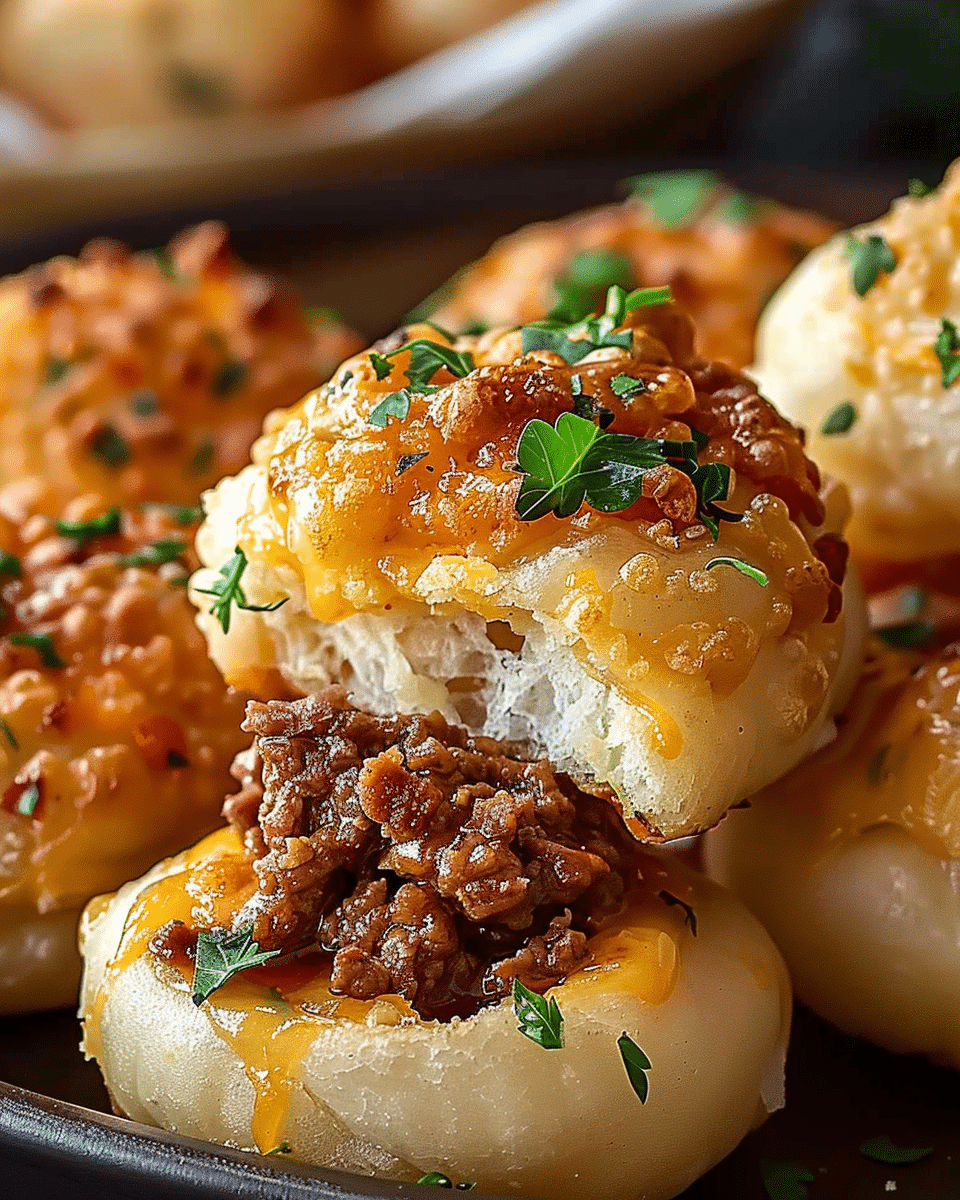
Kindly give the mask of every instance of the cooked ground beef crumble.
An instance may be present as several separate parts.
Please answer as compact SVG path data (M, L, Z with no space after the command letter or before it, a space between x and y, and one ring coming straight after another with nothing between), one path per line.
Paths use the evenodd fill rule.
M465 1016L509 993L514 978L540 993L589 961L587 938L619 907L638 875L639 849L604 791L589 795L544 761L525 761L515 747L450 726L440 715L375 717L353 708L340 688L307 699L249 704L244 728L254 734L259 764L247 755L237 769L244 789L226 803L225 814L252 854L259 890L235 917L236 930L250 926L260 948L295 952L315 947L332 957L332 990L360 1000L400 993L426 1019ZM183 931L168 930L153 946L160 953L183 941Z

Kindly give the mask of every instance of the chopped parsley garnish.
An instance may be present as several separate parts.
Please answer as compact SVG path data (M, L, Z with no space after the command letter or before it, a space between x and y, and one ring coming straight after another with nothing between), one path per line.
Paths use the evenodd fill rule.
M933 1147L911 1148L898 1148L887 1135L865 1141L859 1148L860 1154L875 1161L890 1165L903 1165L910 1164L920 1161L933 1153Z
M934 349L942 368L942 384L944 388L948 388L960 378L960 334L955 323L944 317L941 321L941 329L935 342Z
M19 750L20 746L19 742L5 718L0 718L0 728L6 738L12 749Z
M684 919L685 923L690 929L693 936L697 937L698 927L696 915L693 909L689 904L665 890L661 890L658 895L668 906L680 906L684 911L685 917Z
M113 467L123 466L131 457L131 449L120 433L110 424L98 430L91 441L91 449L94 455L108 466Z
M706 170L679 170L635 176L625 181L633 196L645 200L649 206L654 219L658 224L671 228L680 228L692 222L706 206L719 181L717 173Z
M174 264L168 249L165 247L158 247L149 251L154 260L161 275L165 278L171 281L179 281L181 276Z
M788 1162L771 1161L763 1163L762 1170L763 1184L769 1200L806 1200L810 1186L814 1181L814 1175L807 1169Z
M581 320L585 314L593 311L599 295L613 285L618 285L623 288L631 288L635 281L634 273L630 260L623 254L613 249L597 248L578 251L569 261L565 272L554 280L553 285L556 297L556 301L549 315L551 319L571 321Z
M22 571L21 560L16 556L4 550L0 550L0 575L8 575L17 578L21 577Z
M291 1152L291 1148L288 1142L284 1141L268 1151L264 1152L264 1157L278 1156L292 1153Z
M613 377L610 384L612 392L622 399L629 399L647 390L645 380L622 373Z
M189 463L189 472L193 475L199 475L207 473L214 464L215 450L212 439L207 435L198 445Z
M252 938L253 924L232 936L225 928L198 933L192 995L194 1004L199 1006L235 975L249 968L263 964L280 953L279 949L260 951L258 943Z
M772 207L771 202L761 197L741 192L735 192L723 200L716 209L716 216L725 221L734 224L749 225L755 223Z
M203 510L197 506L180 505L163 502L147 502L142 507L159 509L169 516L171 520L183 527L187 527L202 520L203 516Z
M887 743L880 746L871 756L867 764L867 774L870 785L876 787L887 780L890 773L888 765L888 761L892 746Z
M452 1188L456 1190L474 1190L476 1187L476 1183L470 1182L462 1182L454 1185L449 1177L440 1172L432 1171L426 1173L417 1180L418 1185L437 1186L444 1188Z
M158 566L177 559L186 550L186 543L181 539L164 539L151 544L139 550L120 556L119 564L124 567Z
M57 521L56 526L57 531L60 535L74 540L80 549L85 548L90 541L100 537L116 536L120 533L121 525L121 512L119 507L114 507L99 517L86 522L73 522Z
M918 618L926 609L929 602L929 594L925 588L917 586L906 589L901 600L900 607L904 615L913 619Z
M571 376L571 389L574 405L574 412L577 416L590 421L599 425L601 429L606 429L614 419L614 413L604 405L600 404L596 397L585 394L582 387L582 379L578 373Z
M45 376L45 382L47 386L53 386L60 382L71 365L69 360L53 356L48 358Z
M908 194L915 198L921 198L927 195L931 192L932 188L919 178L911 178L908 183Z
M706 563L704 569L708 571L720 566L728 566L736 570L762 587L769 586L769 577L763 571L733 556L717 556Z
M214 395L220 398L224 398L243 386L247 379L248 371L246 364L239 360L228 360L221 367L214 377L212 384L212 388Z
M546 1050L562 1049L564 1045L563 1018L555 997L547 998L525 987L517 977L513 980L513 1005L519 1031L526 1037Z
M389 395L374 407L368 419L371 424L381 428L387 426L390 416L402 421L408 416L412 396L430 394L441 389L430 384L434 374L443 367L457 378L463 378L474 369L474 357L469 351L461 352L425 339L416 339L385 355L372 351L368 356L379 382L386 379L394 369L393 357L408 351L412 357L405 370L407 386Z
M392 393L374 407L368 418L370 424L380 428L386 427L391 417L403 422L408 415L412 398L412 394L409 389L403 389L397 392Z
M652 1069L652 1064L644 1052L628 1034L625 1030L617 1040L619 1050L629 1081L641 1104L645 1104L648 1096L649 1084L646 1072Z
M882 273L891 273L897 265L897 257L881 235L869 234L864 242L849 233L846 239L846 252L853 264L852 283L854 290L859 297L864 297L875 284Z
M399 457L395 474L399 476L428 456L428 452L417 453L402 455Z
M923 620L914 620L900 623L874 630L887 644L896 649L911 649L920 647L930 640L936 631L936 627L933 623Z
M841 434L848 432L857 419L857 412L853 404L848 400L838 405L828 414L821 427L821 433L829 436Z
M516 511L521 520L533 521L553 511L560 518L572 516L585 501L600 512L621 512L642 496L645 472L668 464L690 476L698 495L698 515L716 539L719 520L739 521L742 515L728 513L716 506L716 502L727 497L731 471L725 464L697 464L698 442L683 442L649 439L601 431L595 423L573 413L561 413L554 427L536 418L526 424L517 447L518 466L525 476L515 502Z
M628 313L638 308L671 301L670 287L639 288L627 293L617 284L608 289L603 315L590 317L592 306L573 320L549 317L521 328L523 354L538 350L548 350L556 353L568 363L576 364L596 349L607 347L630 349L633 343L632 329L619 329L626 319Z
M36 782L33 782L28 785L19 797L14 807L16 812L21 815L28 817L32 817L40 801L40 789Z
M16 632L8 635L10 642L15 645L33 648L38 654L44 666L54 669L64 669L68 664L62 660L50 635L35 634L24 632Z
M218 619L224 633L229 632L231 617L231 606L235 604L238 609L256 612L273 612L287 602L288 596L269 605L255 605L248 602L239 582L248 564L246 554L237 546L234 554L228 562L221 567L219 573L222 578L214 582L210 588L196 588L197 592L218 597L209 612Z
M130 409L137 417L147 417L155 414L159 408L159 400L155 392L149 389L144 389L132 394L130 401Z

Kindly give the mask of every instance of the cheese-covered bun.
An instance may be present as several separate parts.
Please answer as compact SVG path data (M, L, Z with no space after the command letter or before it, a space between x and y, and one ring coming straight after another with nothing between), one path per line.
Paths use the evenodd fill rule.
M99 1062L117 1109L136 1120L269 1153L284 1144L297 1159L406 1181L434 1172L500 1195L666 1200L682 1191L782 1102L783 1062L790 1012L789 985L781 961L760 924L729 895L667 856L657 857L637 845L604 797L583 794L561 772L431 717L373 718L355 710L335 690L304 701L251 706L247 719L263 763L249 761L249 786L227 806L233 825L88 908L83 925L85 1050Z
M831 718L858 669L864 603L853 584L841 605L846 501L842 490L822 486L798 433L734 370L692 357L690 323L668 305L633 308L618 329L581 326L572 340L547 329L450 339L431 325L414 326L344 364L332 382L289 411L271 416L251 466L210 493L197 549L207 568L192 583L213 657L233 684L261 692L261 672L275 669L304 694L341 681L370 712L438 710L478 732L521 740L577 777L609 783L652 836L676 836L713 823L729 805L787 770L833 734ZM273 609L252 613L224 601L235 580L246 603ZM543 336L560 350L521 348Z
M812 454L824 469L846 483L851 492L853 513L847 536L873 587L921 575L931 567L938 579L957 591L960 559L960 383L955 365L960 347L955 322L960 321L960 278L955 267L960 253L960 169L953 167L938 190L923 198L908 196L897 201L886 216L831 241L802 263L769 306L759 331L756 376L777 407L808 430Z
M241 113L308 101L348 90L361 75L363 55L349 42L352 26L350 0L129 0L7 0L0 12L0 73L7 88L35 107L52 122L69 127L100 127Z
M341 358L359 345L351 333L326 316L320 329L312 328L300 306L272 281L244 267L232 256L224 226L212 221L177 236L167 249L134 255L118 243L102 240L90 242L77 259L59 257L0 283L0 479L6 481L26 475L44 476L62 502L88 491L100 494L108 504L148 500L194 503L202 490L243 464L268 410L294 401L326 377Z
M231 760L246 739L239 729L242 699L228 690L207 655L185 592L194 515L154 506L141 512L108 510L98 498L84 497L61 510L59 525L46 514L55 510L32 489L8 487L0 497L0 1014L69 1004L75 1001L79 972L74 936L80 909L91 896L114 887L213 827L229 785Z
M734 811L705 840L710 872L726 883L757 913L783 952L799 997L841 1028L899 1052L921 1053L960 1070L960 794L960 655L955 645L922 663L916 656L877 649L850 707L837 742L788 777L751 800L749 809Z
M440 301L434 319L446 328L465 329L477 323L493 326L536 320L571 293L584 292L601 303L606 286L615 282L622 286L669 284L679 305L694 319L699 353L743 368L753 361L755 328L764 304L808 250L823 243L837 228L824 218L740 193L725 186L709 171L678 171L638 177L631 181L635 192L628 201L529 226L499 240L486 255L453 280Z

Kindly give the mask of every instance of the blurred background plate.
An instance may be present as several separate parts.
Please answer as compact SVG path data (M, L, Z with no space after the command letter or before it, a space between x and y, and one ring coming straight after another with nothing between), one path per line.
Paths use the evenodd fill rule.
M0 162L0 216L8 235L97 216L105 217L264 190L265 179L271 191L337 175L376 176L402 168L504 158L607 138L640 117L658 111L749 57L777 31L798 0L548 0L523 9L497 25L349 95L271 114L214 117L160 124L65 131L50 130L11 99L0 110L0 139L8 156Z

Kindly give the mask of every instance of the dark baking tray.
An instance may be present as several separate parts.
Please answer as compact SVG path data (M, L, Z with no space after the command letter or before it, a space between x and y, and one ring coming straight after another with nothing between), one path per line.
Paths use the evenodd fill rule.
M334 304L371 339L389 330L409 308L465 261L481 253L493 238L527 221L615 198L619 179L672 164L606 160L412 175L370 182L354 181L267 198L252 197L217 207L166 212L57 231L19 242L0 242L0 272L16 271L56 253L74 253L89 236L118 235L139 248L158 244L187 223L215 215L230 222L236 246L249 260L292 277L310 302ZM78 1027L71 1013L55 1013L0 1021L0 1117L0 1196L47 1200L203 1200L231 1196L246 1200L354 1200L425 1195L417 1185L390 1184L215 1147L112 1118L98 1071L78 1054ZM788 1064L788 1106L747 1138L735 1152L685 1193L685 1200L763 1200L765 1163L788 1162L811 1171L810 1199L872 1200L890 1193L900 1200L960 1197L960 1081L955 1073L914 1058L897 1057L836 1032L802 1008L797 1013ZM847 224L878 214L916 169L865 171L847 176L719 163L720 169L742 187L821 210ZM900 1145L933 1147L931 1157L909 1167L879 1165L858 1154L862 1141L884 1134Z

